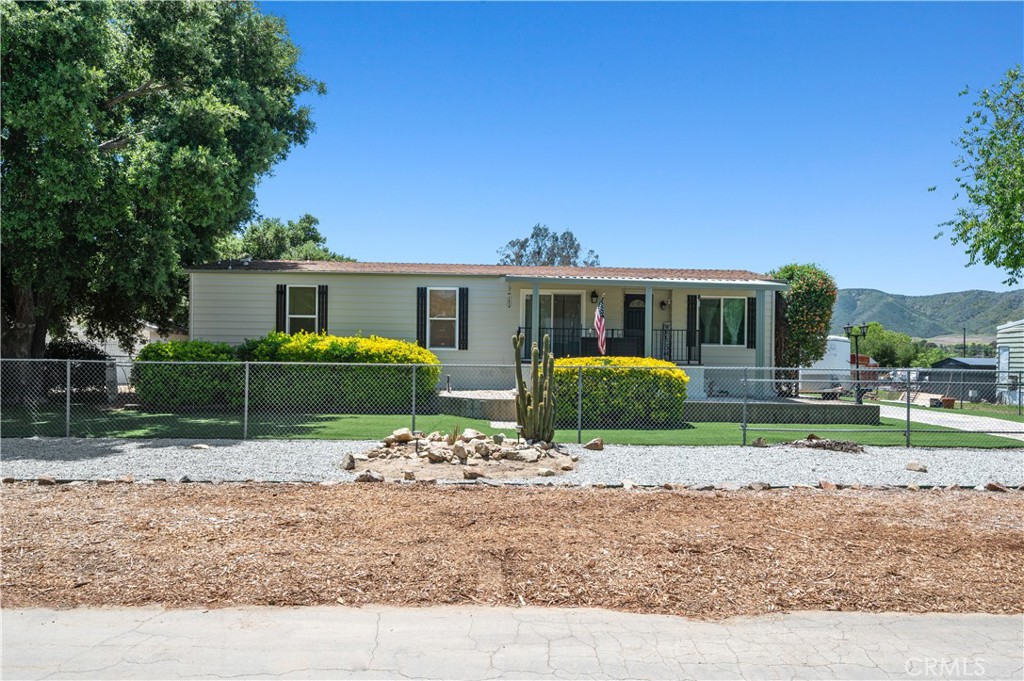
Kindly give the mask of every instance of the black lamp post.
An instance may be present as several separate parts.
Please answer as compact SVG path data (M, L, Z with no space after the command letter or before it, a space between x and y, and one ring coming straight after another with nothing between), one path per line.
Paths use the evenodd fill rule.
M845 334L848 339L852 339L854 343L855 369L855 400L856 404L862 404L862 398L863 392L860 384L859 361L859 338L866 336L868 328L866 322L858 327L848 324L843 327Z

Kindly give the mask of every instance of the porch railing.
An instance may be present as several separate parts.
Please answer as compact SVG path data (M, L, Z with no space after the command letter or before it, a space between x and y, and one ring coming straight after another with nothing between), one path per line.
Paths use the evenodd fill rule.
M682 364L701 364L699 339L696 331L668 329L657 329L652 338L652 357ZM540 327L540 338L549 334L552 344L552 351L556 358L599 356L596 333L592 328L585 329L556 327ZM642 332L629 329L605 328L606 355L613 356L644 357L644 338ZM531 327L520 327L517 332L525 335L527 341L524 351L524 359L529 359L529 349L533 340Z

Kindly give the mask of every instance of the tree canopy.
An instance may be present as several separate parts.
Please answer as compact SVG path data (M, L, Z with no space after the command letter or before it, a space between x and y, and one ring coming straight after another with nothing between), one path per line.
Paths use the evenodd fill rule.
M2 229L2 353L8 357L41 356L48 330L60 335L72 320L81 320L90 336L113 337L131 347L143 319L166 329L183 319L186 280L182 268L214 257L215 243L252 217L256 183L295 145L305 144L313 128L309 108L296 103L302 93L323 90L323 85L297 70L299 50L289 39L282 19L260 13L250 2L2 2L3 19L0 36L3 96L0 180L4 199Z
M593 250L588 250L582 261L580 255L581 245L570 230L560 233L538 223L534 226L530 235L522 239L513 239L498 251L500 258L497 264L506 265L545 266L576 266L593 267L601 265L599 257Z
M957 142L962 154L953 163L960 173L956 180L967 202L957 208L956 217L939 225L950 229L952 244L965 244L970 265L981 262L1004 269L1008 275L1005 284L1014 285L1024 278L1024 80L1020 66L1009 69L997 87L981 90ZM966 89L959 94L966 95L970 91Z
M351 261L352 259L334 252L327 247L325 238L317 228L320 220L309 214L304 214L296 221L283 222L277 218L262 218L247 225L240 234L233 234L219 241L217 247L218 259L237 258L247 256L264 260L286 260Z
M768 276L788 282L789 289L781 294L776 319L776 365L788 367L807 366L823 357L827 348L827 339L838 290L834 279L817 265L792 263L770 272Z

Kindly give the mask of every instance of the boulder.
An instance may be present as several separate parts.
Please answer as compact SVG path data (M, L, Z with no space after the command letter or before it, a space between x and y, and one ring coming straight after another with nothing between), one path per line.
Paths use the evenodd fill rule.
M535 450L521 450L517 452L518 456L518 460L528 463L536 463L540 457L540 453Z
M489 457L491 453L490 447L486 441L480 440L475 443L474 448L474 452L478 455L485 458Z
M487 477L481 470L468 468L463 470L463 478L466 480L474 480Z
M448 458L442 449L431 449L426 453L427 458L430 463L443 463L448 461Z
M367 483L378 483L384 481L384 476L376 471L368 470L360 473L355 479L356 482Z
M456 457L461 461L465 461L468 457L469 454L467 450L466 445L462 442L455 442L452 446L451 450L454 457Z
M476 439L485 439L486 435L481 432L471 428L468 428L463 431L461 435L461 439L465 442L469 442Z
M38 485L42 485L47 486L56 484L56 480L51 476L44 475L42 476L38 476L36 481Z
M917 461L911 461L906 464L905 469L911 471L916 472L927 473L928 471L927 467L921 463Z
M355 460L354 456L350 454L346 454L342 459L341 466L343 470L354 470L355 466Z
M495 444L500 445L504 443L505 437L504 433L498 433L492 436L492 440Z
M556 475L555 471L548 468L539 468L537 474L540 477L551 477Z
M412 481L416 479L415 472L410 469L404 469L403 472L403 479L408 481Z
M414 437L410 429L408 428L401 428L393 431L392 435L397 443L398 442L403 443L412 441Z
M384 446L389 447L395 444L397 440L394 435L390 435L385 437L383 441Z
M602 438L598 437L591 440L584 445L584 448L589 450L596 451L602 451L604 448L604 443Z

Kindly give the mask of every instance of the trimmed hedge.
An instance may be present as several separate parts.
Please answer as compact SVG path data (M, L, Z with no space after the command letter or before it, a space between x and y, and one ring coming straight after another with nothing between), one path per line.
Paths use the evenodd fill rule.
M411 400L411 370L409 366L371 366L380 364L419 365L416 372L418 404L427 404L441 375L438 358L429 351L409 342L378 337L346 337L301 333L291 335L275 332L261 338L247 340L239 346L201 341L154 343L146 347L149 353L139 359L165 362L186 361L206 362L215 361L250 362L249 403L251 408L284 408L298 413L309 412L381 413L408 410ZM149 407L195 407L240 406L243 399L244 368L239 365L202 366L136 364L133 374L140 400ZM355 364L367 366L331 366L338 364Z
M577 415L577 388L579 377L578 367L582 367L582 415L584 428L661 428L680 427L685 424L683 409L689 378L684 371L671 362L650 358L604 356L600 357L564 358L555 360L556 421L559 428L575 428Z

